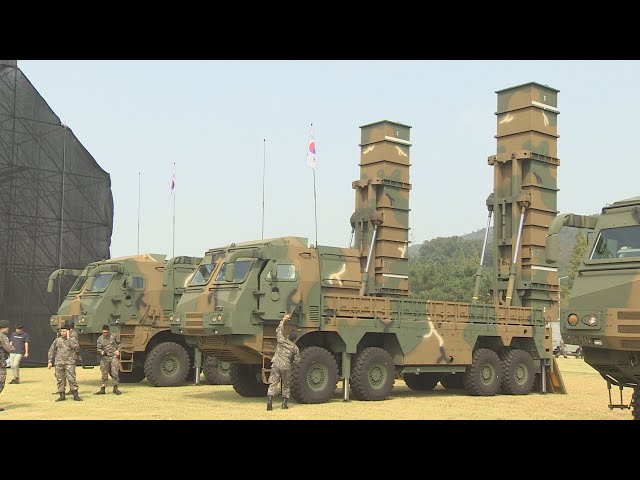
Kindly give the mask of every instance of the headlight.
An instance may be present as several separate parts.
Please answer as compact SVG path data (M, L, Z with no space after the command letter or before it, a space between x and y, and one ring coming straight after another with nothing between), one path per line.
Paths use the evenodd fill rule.
M597 315L593 314L589 314L582 317L582 323L583 323L591 327L596 327L598 323Z
M169 321L172 322L173 322L174 318L174 315L170 315L169 317Z
M603 344L602 340L598 339L594 339L593 342L594 345L598 346L602 346Z
M217 321L222 321L223 318L221 314L218 314L216 318Z
M570 326L574 326L577 325L578 321L579 320L577 315L575 314L571 314L567 317L567 321Z

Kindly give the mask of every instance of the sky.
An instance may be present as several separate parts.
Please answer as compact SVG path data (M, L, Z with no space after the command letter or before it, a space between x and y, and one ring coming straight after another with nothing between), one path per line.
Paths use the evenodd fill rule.
M640 111L640 61L396 61L332 60L162 61L61 61L17 60L20 69L111 178L114 206L111 257L143 253L201 256L211 248L263 238L300 235L315 245L314 175L304 162L312 123L316 144L317 239L320 245L347 247L351 231L349 222L355 203L352 181L359 179L360 126L385 119L411 126L410 215L410 239L413 244L444 236L462 235L485 227L487 212L485 202L493 187L493 172L486 159L496 153L496 90L534 81L558 89L558 159L558 208L561 213L593 214L608 203L640 195L640 122L635 117ZM174 161L176 171L175 202L175 244L173 238L173 202L168 193Z

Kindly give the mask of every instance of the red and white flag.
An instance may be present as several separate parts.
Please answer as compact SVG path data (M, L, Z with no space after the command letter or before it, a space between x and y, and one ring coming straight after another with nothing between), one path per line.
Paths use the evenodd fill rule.
M311 130L310 135L306 159L306 165L315 170L316 168L316 146L313 131L313 126L311 126Z

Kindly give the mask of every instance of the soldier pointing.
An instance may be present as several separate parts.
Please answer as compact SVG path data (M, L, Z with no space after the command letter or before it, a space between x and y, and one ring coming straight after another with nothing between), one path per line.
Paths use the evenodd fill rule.
M290 381L292 363L297 363L300 359L298 346L294 342L298 336L294 329L289 333L288 338L283 335L283 323L291 318L291 314L285 314L279 324L276 330L277 340L277 345L275 353L272 359L272 365L269 380L270 385L267 394L267 410L272 410L272 401L276 391L278 383L282 380L282 409L288 409L287 401L290 395L289 381Z

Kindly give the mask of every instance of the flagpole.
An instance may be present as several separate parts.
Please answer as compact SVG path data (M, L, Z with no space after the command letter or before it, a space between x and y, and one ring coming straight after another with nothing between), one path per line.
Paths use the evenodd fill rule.
M313 169L314 189L314 203L315 223L315 245L317 249L318 247L318 240L317 229L318 231L317 224L317 211L316 190L316 181L315 168Z
M174 166L173 170L174 174L173 195L173 240L172 253L172 257L175 257L175 196L176 198L175 189L175 161L173 166Z
M141 185L140 181L140 177L141 173L139 171L139 188L138 209L138 215L137 236L137 252L139 255L140 251L140 246L139 248L140 242L140 207L141 195L140 193L141 189L140 185Z
M262 224L261 239L264 239L264 212L265 212L264 208L265 186L265 182L266 160L266 139L263 139L263 168L262 191Z
M314 209L315 231L315 244L316 248L318 247L317 222L317 207L316 184L316 180L315 149L314 145L314 162L312 170L313 170L314 190ZM313 134L313 123L311 123L311 128L310 130L312 136ZM311 137L310 140L311 142Z

